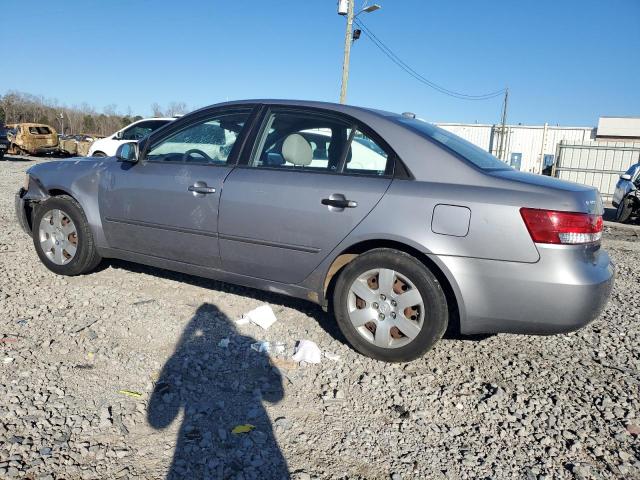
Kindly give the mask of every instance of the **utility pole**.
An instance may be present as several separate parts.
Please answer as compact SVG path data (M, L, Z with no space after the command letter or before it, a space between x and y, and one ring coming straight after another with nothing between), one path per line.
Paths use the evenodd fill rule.
M507 115L508 101L509 89L506 87L503 106L501 118L501 133L500 140L499 153L498 158L504 161L505 160L506 138L506 123Z
M355 0L347 0L347 21L345 37L344 52L342 75L341 91L340 96L340 103L343 104L346 102L347 87L349 75L350 53L352 41L352 31L354 15L354 6Z

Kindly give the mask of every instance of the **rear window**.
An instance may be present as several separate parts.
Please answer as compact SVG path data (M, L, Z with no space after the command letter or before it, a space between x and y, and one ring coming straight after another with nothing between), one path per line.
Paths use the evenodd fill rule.
M39 127L31 126L33 127L29 127L29 133L36 135L44 135L52 133L48 127L38 126Z
M439 144L454 152L483 170L511 170L509 166L491 154L454 134L426 122L416 119L402 117L396 120L422 136Z

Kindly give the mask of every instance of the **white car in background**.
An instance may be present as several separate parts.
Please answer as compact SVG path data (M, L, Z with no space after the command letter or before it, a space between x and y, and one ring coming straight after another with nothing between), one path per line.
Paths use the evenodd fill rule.
M150 118L144 119L134 122L120 130L116 132L112 135L96 141L92 144L87 155L98 157L114 156L118 147L122 144L127 142L140 140L152 132L176 119L167 117L165 118Z

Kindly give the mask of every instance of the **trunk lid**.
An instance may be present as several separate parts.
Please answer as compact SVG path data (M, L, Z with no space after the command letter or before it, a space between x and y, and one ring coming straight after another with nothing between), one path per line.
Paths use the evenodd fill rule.
M597 188L572 182L565 181L546 176L522 172L515 170L500 170L487 173L493 177L509 183L513 189L523 193L523 206L527 207L586 213L600 215L604 214L604 207L601 197ZM529 193L534 195L525 195Z

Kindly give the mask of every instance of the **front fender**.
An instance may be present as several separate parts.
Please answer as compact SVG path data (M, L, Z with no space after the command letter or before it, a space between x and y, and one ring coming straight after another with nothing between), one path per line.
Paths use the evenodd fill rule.
M30 176L29 188L24 198L32 202L37 202L45 200L53 194L63 193L71 196L81 205L93 234L98 249L107 246L103 233L98 201L100 180L105 170L114 159L102 157L81 157L38 164L30 168L27 172Z

